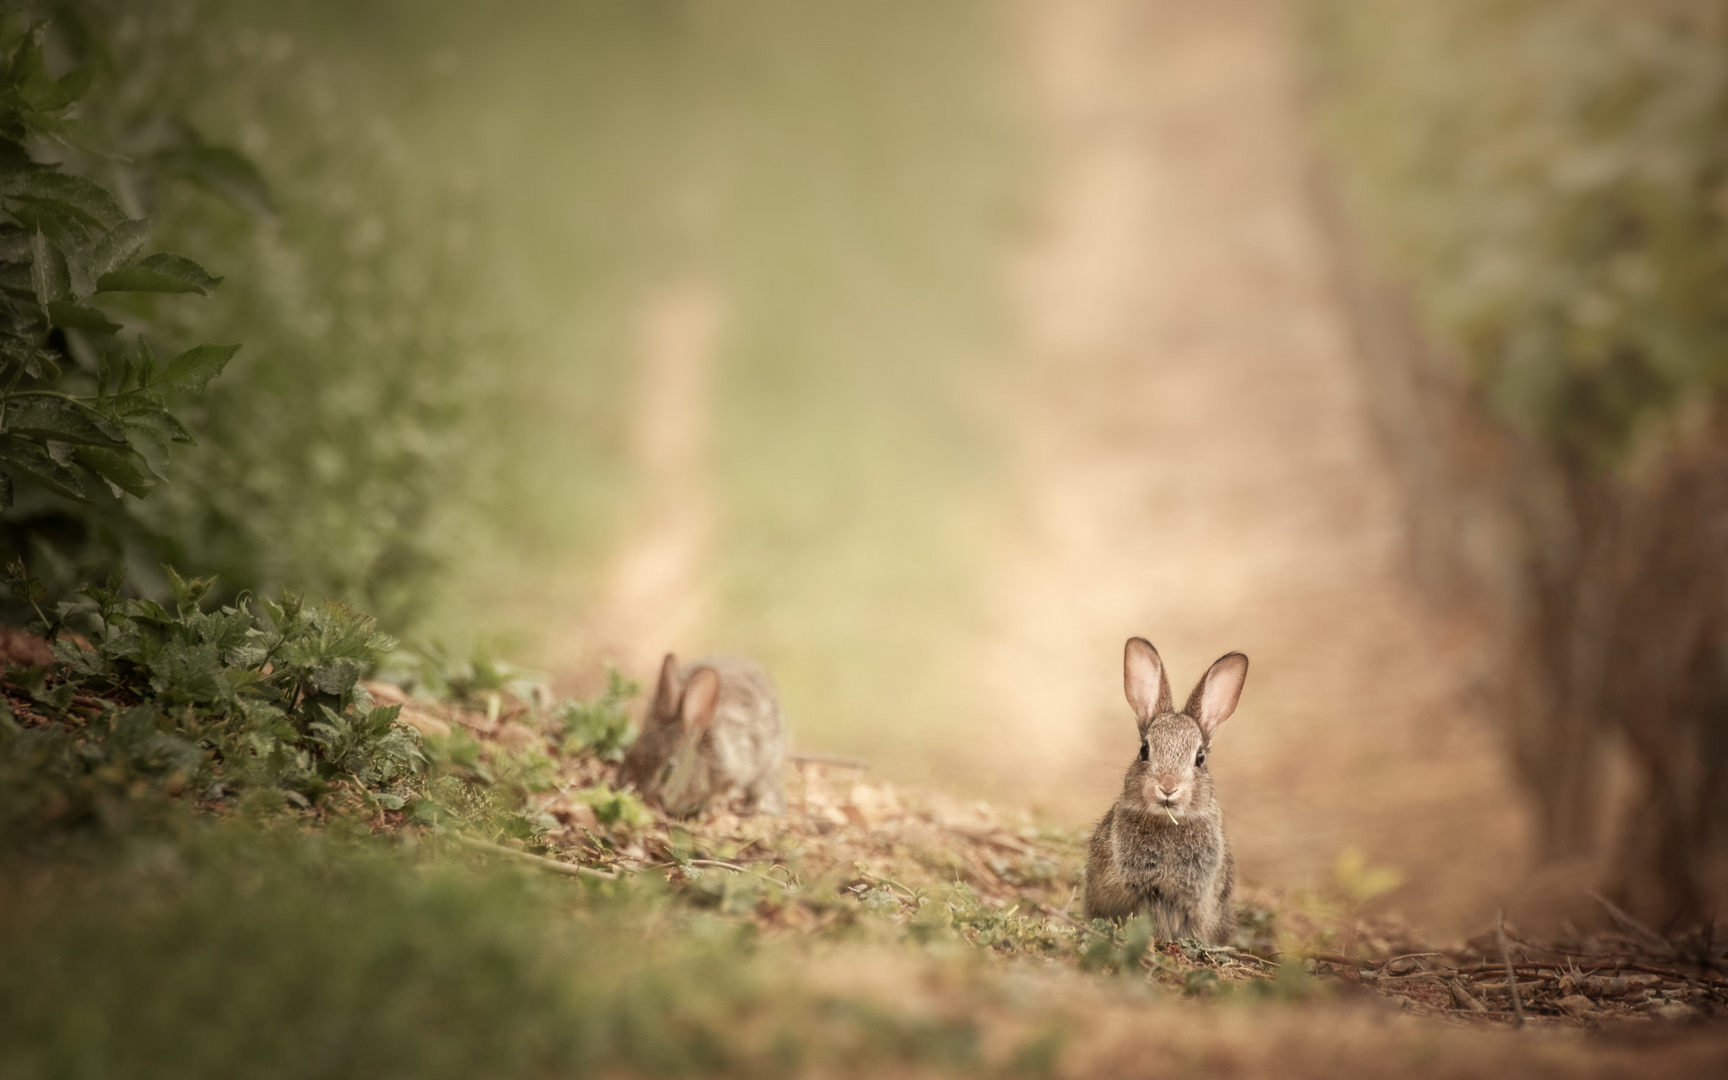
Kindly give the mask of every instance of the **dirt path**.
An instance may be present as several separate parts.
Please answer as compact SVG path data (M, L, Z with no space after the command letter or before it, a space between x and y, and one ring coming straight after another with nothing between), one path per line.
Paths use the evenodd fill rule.
M1270 0L1041 0L1024 6L1023 41L1052 161L1040 230L1016 276L1029 360L1018 425L1021 527L993 568L994 632L979 662L1007 737L996 744L997 769L1028 798L1065 817L1096 815L1111 801L1136 741L1120 689L1120 644L1130 633L1150 636L1172 669L1179 701L1212 658L1238 648L1253 662L1243 706L1220 736L1215 769L1246 875L1268 882L1329 884L1337 851L1356 844L1413 876L1396 903L1419 917L1463 927L1493 908L1492 883L1516 879L1528 828L1487 732L1461 708L1461 652L1424 612L1400 573L1401 522L1367 422L1345 318L1332 284L1328 251L1310 205L1288 26Z
M707 280L691 279L672 283L648 297L638 314L636 376L630 419L630 458L635 474L635 500L613 557L602 578L602 592L593 607L571 606L568 625L550 634L542 666L564 683L585 688L595 680L594 660L601 657L636 675L652 671L664 649L685 647L707 604L706 558L711 544L714 514L710 478L711 377L722 312L717 289Z
M989 793L1081 824L1110 804L1136 742L1119 686L1122 639L1144 633L1160 647L1182 695L1214 657L1237 648L1253 660L1244 705L1220 736L1214 763L1245 877L1281 886L1330 886L1337 853L1355 845L1412 877L1392 904L1437 928L1477 928L1522 868L1529 825L1490 734L1466 708L1463 643L1426 613L1401 572L1402 523L1390 477L1379 461L1326 240L1313 211L1289 28L1278 0L1026 0L1011 9L1047 163L1038 226L1011 272L1024 361L1007 413L1016 508L997 548L980 558L983 640L957 632L949 654L925 659L938 672L967 667L981 694L972 716L931 716L933 747L949 750L955 768L989 772ZM546 670L587 672L601 655L643 674L659 653L710 627L714 515L708 401L721 305L714 285L684 282L648 298L642 309L632 427L638 498L597 602L551 639ZM820 745L822 716L812 707L800 733Z

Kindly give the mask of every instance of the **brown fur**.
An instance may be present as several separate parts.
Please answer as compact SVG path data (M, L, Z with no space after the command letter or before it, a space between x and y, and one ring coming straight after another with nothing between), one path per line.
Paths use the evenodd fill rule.
M765 670L753 661L730 655L705 656L681 668L671 653L665 657L655 692L640 733L621 766L621 780L673 813L690 813L705 808L726 808L746 814L760 812L778 815L785 812L783 769L787 742L786 726L775 686ZM666 786L677 763L687 758L690 775L677 784L678 792L669 796Z
M1213 664L1192 693L1183 712L1175 712L1162 662L1149 642L1135 637L1125 646L1124 675L1127 698L1135 710L1146 759L1135 758L1127 770L1121 794L1094 831L1090 844L1086 878L1085 906L1089 918L1122 918L1143 912L1150 915L1159 939L1194 938L1219 945L1229 940L1235 927L1231 902L1234 866L1212 780L1203 758L1214 732L1235 708L1247 671L1247 657L1232 652Z

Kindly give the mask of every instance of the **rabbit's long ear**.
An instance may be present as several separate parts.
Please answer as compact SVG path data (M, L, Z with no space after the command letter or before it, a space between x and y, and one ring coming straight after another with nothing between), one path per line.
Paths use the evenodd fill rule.
M1126 642L1124 656L1124 683L1127 700L1142 723L1149 723L1155 716L1172 710L1172 697L1167 677L1160 657L1155 648L1143 638L1135 637Z
M696 670L686 683L679 709L679 716L686 728L706 728L713 720L721 685L719 674L713 668L703 667Z
M678 692L677 677L678 666L675 654L668 652L665 656L661 667L654 698L649 711L649 719L651 723L666 723L677 717Z
M1184 712L1199 724L1208 740L1218 726L1232 714L1237 705L1244 685L1248 667L1248 659L1244 654L1233 652L1215 661L1196 686L1187 702Z

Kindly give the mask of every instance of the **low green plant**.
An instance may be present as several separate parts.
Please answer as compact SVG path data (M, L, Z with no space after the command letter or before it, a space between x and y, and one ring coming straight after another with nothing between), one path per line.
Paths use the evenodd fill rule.
M564 753L590 752L607 762L621 761L635 734L629 720L628 703L639 691L639 685L623 676L617 669L608 667L607 689L598 697L588 702L572 700L560 705L553 717L562 725Z
M641 800L633 792L616 790L602 783L575 793L574 798L592 808L601 824L609 827L618 824L640 828L653 823L653 817Z
M332 603L310 607L294 596L203 609L210 580L185 580L168 569L174 606L121 597L121 576L43 612L38 628L52 641L57 666L8 670L6 689L31 723L7 714L0 742L0 771L29 778L41 797L10 809L10 815L85 818L95 811L103 788L127 788L138 781L171 795L189 791L215 803L237 795L307 807L341 783L360 790L388 788L423 774L426 762L417 733L397 723L398 706L374 707L357 682L394 643L369 618ZM41 609L44 591L19 565L12 572L13 596Z
M1155 939L1150 918L1140 914L1119 929L1107 920L1093 919L1089 926L1089 939L1080 954L1080 964L1083 970L1129 973L1137 972L1143 959L1153 948Z

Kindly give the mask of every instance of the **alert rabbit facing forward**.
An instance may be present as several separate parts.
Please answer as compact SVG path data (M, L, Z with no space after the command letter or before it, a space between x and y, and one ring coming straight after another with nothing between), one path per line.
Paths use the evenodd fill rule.
M1206 761L1212 736L1237 706L1249 664L1246 655L1232 652L1216 661L1201 679L1181 712L1175 711L1163 663L1153 646L1142 638L1129 638L1124 651L1125 694L1135 713L1141 740L1138 757L1128 768L1120 796L1095 829L1090 843L1085 885L1085 906L1089 918L1119 918L1146 912L1159 939L1194 938L1214 944L1226 943L1232 932L1233 861Z
M622 763L621 779L673 815L689 815L706 808L782 814L785 809L783 771L787 740L786 727L775 686L762 666L737 656L718 655L701 658L680 669L673 653L664 657L654 697L639 736Z

